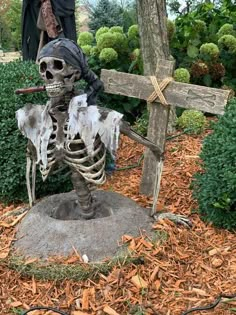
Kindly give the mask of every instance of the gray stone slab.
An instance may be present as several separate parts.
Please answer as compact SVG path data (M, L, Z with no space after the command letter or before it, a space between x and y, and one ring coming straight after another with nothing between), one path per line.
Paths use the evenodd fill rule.
M153 221L148 214L148 210L139 206L132 200L117 193L98 190L93 193L96 199L111 213L107 217L107 210L104 212L106 216L102 217L97 216L95 219L87 220L60 220L50 217L63 202L63 210L67 204L69 210L70 204L76 200L76 194L73 192L51 196L42 200L33 207L18 226L17 239L14 246L20 254L26 257L37 257L43 259L53 256L66 256L73 253L73 247L82 255L87 255L90 261L100 261L108 257L113 257L120 248L118 244L122 235L126 234L138 236L142 230L150 232Z

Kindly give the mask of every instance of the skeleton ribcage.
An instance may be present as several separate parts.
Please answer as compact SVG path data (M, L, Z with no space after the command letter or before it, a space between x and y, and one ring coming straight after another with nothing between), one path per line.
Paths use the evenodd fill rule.
M47 168L43 167L42 163L40 161L40 171L44 180L46 179L50 172L62 164L68 165L72 170L80 173L86 180L89 183L97 185L103 184L105 181L105 169L106 149L104 145L101 141L99 135L96 136L93 146L93 153L88 155L88 151L84 143L79 134L76 135L74 139L68 139L68 134L67 130L68 122L67 120L64 125L60 127L55 119L53 121L53 130L51 135L49 141L47 149ZM61 137L60 141L58 140L59 128L63 128L63 133L64 137Z

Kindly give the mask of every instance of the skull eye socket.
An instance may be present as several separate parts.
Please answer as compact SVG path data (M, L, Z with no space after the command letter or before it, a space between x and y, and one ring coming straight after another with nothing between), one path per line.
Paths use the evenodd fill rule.
M40 72L45 72L47 68L47 64L45 62L41 62L40 65Z
M63 62L59 60L54 60L53 68L56 70L62 70L63 68Z

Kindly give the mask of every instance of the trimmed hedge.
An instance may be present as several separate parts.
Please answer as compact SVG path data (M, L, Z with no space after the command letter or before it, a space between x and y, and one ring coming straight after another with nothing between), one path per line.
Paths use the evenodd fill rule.
M236 98L234 98L228 104L224 115L219 118L218 122L213 124L213 132L205 138L200 156L202 161L202 171L196 174L193 182L194 196L197 199L199 207L199 213L204 221L213 223L216 227L225 228L231 230L236 230Z
M26 156L25 156L27 140L21 134L18 129L15 114L16 110L22 107L27 103L40 104L46 104L47 97L45 92L21 95L17 95L13 92L19 88L41 85L43 83L40 78L38 72L38 66L30 62L14 61L6 64L0 63L0 71L1 75L0 80L0 159L0 198L1 202L14 202L27 201L27 193L25 176L26 162ZM37 173L36 194L37 198L50 194L62 192L71 190L72 186L69 178L64 178L62 174L51 176L43 183L41 179L41 175Z

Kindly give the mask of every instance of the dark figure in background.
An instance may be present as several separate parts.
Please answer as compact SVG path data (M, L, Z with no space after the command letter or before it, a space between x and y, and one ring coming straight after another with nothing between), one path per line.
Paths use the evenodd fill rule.
M47 1L43 0L23 0L22 15L22 48L23 60L32 60L36 61L39 48L40 44L40 35L43 32L37 26L41 6ZM76 34L75 11L75 0L51 0L52 11L55 17L59 27L60 31L58 37L64 37L72 40L76 42L77 38ZM51 38L44 31L43 38L43 44L45 44L51 40L57 37Z

